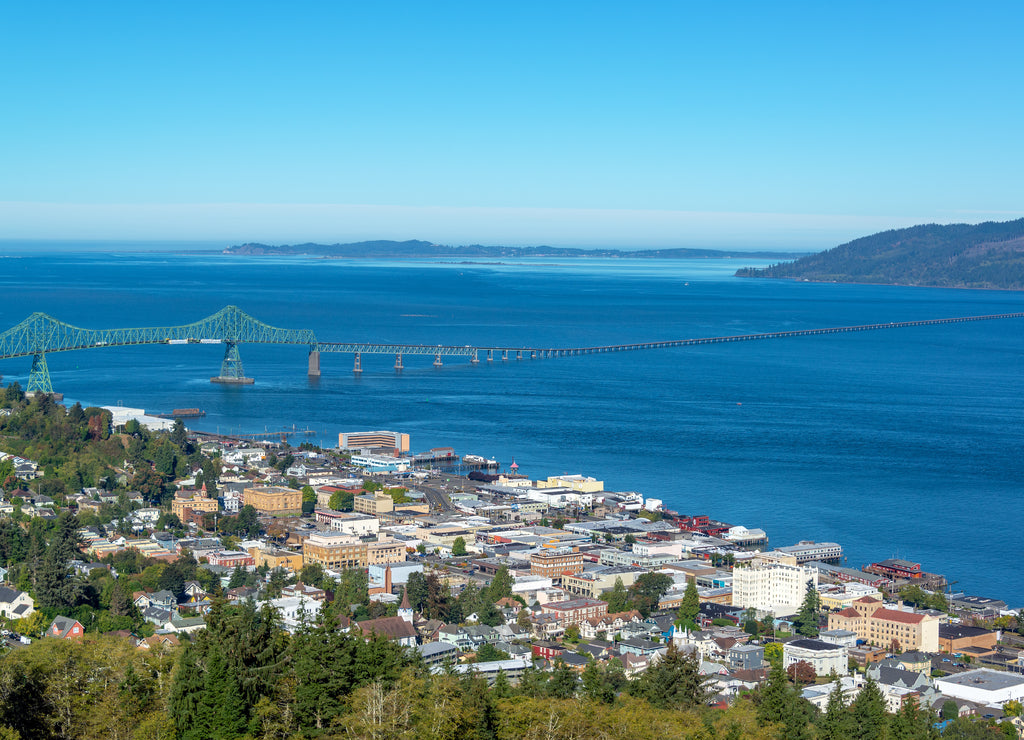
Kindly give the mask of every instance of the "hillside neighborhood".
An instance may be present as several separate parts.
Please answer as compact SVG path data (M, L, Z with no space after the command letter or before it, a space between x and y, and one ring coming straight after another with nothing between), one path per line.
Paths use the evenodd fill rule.
M503 474L478 457L459 458L449 448L411 456L406 435L380 431L343 433L336 449L244 441L185 431L179 422L171 432L147 432L137 424L103 433L145 436L157 458L145 464L139 454L94 486L39 485L52 477L37 460L0 452L4 493L0 506L0 614L7 650L18 651L37 640L81 640L91 633L113 633L142 651L171 650L206 628L211 613L229 604L272 608L282 629L294 635L329 615L343 632L391 641L414 653L431 672L464 672L513 685L534 672L573 671L583 683L587 671L615 672L634 680L670 656L685 655L697 665L711 704L727 706L763 686L775 667L784 671L810 705L825 713L837 693L848 706L867 685L881 693L888 711L896 714L912 700L944 723L968 716L1011 726L1024 738L1020 708L1024 692L1024 618L995 596L953 592L942 576L906 560L880 560L861 569L845 568L841 543L803 541L774 547L756 523L730 525L703 514L679 514L635 491L606 491L602 481L580 474L531 479L515 464ZM166 464L164 436L172 437L181 458ZM45 531L53 538L45 558L33 551ZM65 562L50 554L66 546Z

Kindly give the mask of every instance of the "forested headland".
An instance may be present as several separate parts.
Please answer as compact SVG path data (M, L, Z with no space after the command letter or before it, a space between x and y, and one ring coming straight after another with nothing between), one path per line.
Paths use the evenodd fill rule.
M1024 290L1024 219L1006 222L989 222L978 224L922 225L904 229L886 231L858 239L826 251L763 268L742 268L735 273L739 277L787 278L817 282L868 283L939 287Z

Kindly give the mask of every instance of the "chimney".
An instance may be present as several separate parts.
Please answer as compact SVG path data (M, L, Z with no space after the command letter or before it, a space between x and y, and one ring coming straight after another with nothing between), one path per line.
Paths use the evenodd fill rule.
M385 593L391 594L392 590L392 577L390 565L387 565L385 569Z

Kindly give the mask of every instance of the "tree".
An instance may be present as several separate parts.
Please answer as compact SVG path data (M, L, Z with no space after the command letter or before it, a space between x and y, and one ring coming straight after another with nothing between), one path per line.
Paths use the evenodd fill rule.
M765 659L771 666L779 668L781 671L783 656L783 645L777 642L773 642L765 645L764 656Z
M336 511L351 511L354 504L354 494L346 491L336 491L331 496L328 503L329 508Z
M635 607L646 619L652 611L656 610L660 600L672 585L672 578L664 574L648 572L639 576L630 589L631 599Z
M502 566L497 571L488 588L488 596L490 600L495 602L512 595L512 586L514 582L509 570L506 566Z
M816 680L817 675L812 665L806 661L797 661L790 665L787 671L788 678L796 684L808 684L812 683Z
M653 707L667 709L692 709L704 706L711 699L712 691L708 685L708 678L700 674L700 659L697 654L680 652L674 645L670 645L664 657L652 666L630 685L629 690L631 694L646 699Z
M456 557L465 556L467 553L465 539L460 536L455 538L452 547L452 555Z
M797 615L793 622L795 630L798 634L808 637L815 637L819 636L820 612L820 597L812 581L808 581L804 598Z
M789 684L786 673L780 666L773 665L766 681L759 687L757 695L757 718L761 724L773 723L780 726L779 737L789 740L799 740L808 737L808 722L813 709L809 703L798 694Z
M477 650L474 662L480 663L493 661L508 660L511 656L507 652L500 650L490 643L483 643Z
M850 711L852 716L850 737L856 740L871 740L884 737L888 723L885 698L878 687L876 682L869 676L860 692L851 704Z
M603 593L602 597L608 604L607 609L608 613L620 613L628 610L629 606L629 594L620 577L616 577L613 588Z
M848 711L840 682L836 680L833 685L825 712L818 725L820 740L848 740L852 719Z
M311 502L315 502L317 499L317 495L314 489L310 485L306 485L301 488L302 496L302 500L304 503Z
M681 629L695 630L697 627L697 620L700 608L699 596L697 590L695 580L689 580L675 621L675 626Z

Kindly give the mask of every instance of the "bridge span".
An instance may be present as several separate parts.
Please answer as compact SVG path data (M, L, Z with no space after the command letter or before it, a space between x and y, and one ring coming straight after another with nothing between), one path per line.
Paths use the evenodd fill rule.
M33 357L27 392L53 393L46 358L47 353L86 349L149 344L224 344L225 351L220 374L211 378L212 383L251 384L253 380L245 376L237 345L244 343L305 345L309 351L308 374L315 378L321 375L320 353L345 353L354 355L354 372L362 373L361 360L363 354L394 355L396 371L403 370L403 356L433 356L434 367L442 367L444 357L464 357L472 363L562 357L612 352L633 351L723 343L972 322L1024 318L1024 312L907 321L824 328L583 347L553 348L514 346L447 345L319 341L313 331L281 329L257 320L234 306L228 306L210 316L187 325L121 329L85 329L73 326L42 313L34 313L15 326L0 334L0 360L28 356Z

